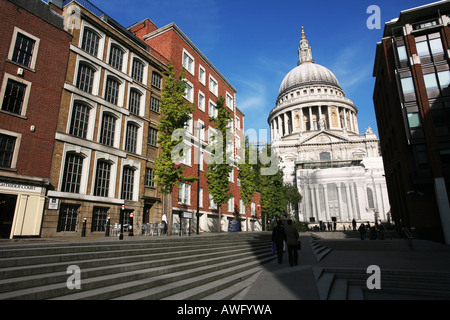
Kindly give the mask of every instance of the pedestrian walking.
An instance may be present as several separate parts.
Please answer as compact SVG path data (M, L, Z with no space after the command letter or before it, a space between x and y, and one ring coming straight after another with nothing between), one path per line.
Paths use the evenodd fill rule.
M352 220L353 231L356 231L356 228L357 224L355 219Z
M288 249L288 258L290 266L298 265L298 255L297 248L298 244L299 234L297 230L292 224L292 220L290 218L287 222L287 226L285 228L286 237L286 241Z
M276 251L277 252L278 264L282 264L283 248L283 244L285 240L286 242L286 235L284 227L280 224L282 224L281 220L277 220L277 226L275 226L272 232L272 241L275 245Z
M361 241L362 240L364 240L366 231L366 228L364 224L362 222L361 224L358 230L359 230L360 234Z

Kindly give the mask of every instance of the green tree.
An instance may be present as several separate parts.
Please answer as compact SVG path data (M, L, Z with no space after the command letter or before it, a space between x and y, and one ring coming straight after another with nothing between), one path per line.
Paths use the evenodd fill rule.
M254 194L256 190L256 173L250 160L250 145L248 136L245 137L243 156L243 163L239 163L238 166L239 173L238 175L240 182L240 196L243 201L246 212L251 205L251 201ZM246 218L246 230L248 230L248 218Z
M155 162L154 169L155 177L154 181L157 183L164 197L165 212L168 220L168 234L171 235L172 215L172 196L173 188L181 182L193 182L198 178L192 177L187 177L183 174L184 170L184 166L176 163L178 155L174 154L174 150L179 150L179 146L183 146L183 138L182 131L193 110L193 105L184 98L187 83L184 77L184 68L176 78L173 65L170 62L168 69L165 73L166 77L164 83L160 105L161 118L157 126L158 132L158 144L161 152Z
M270 145L267 145L260 150L258 159L261 159L263 154L272 159L276 163L268 163L264 164L259 161L257 166L259 174L256 175L255 179L257 182L257 190L261 195L261 210L264 220L267 221L286 213L287 205L286 195L285 195L284 191L283 172L280 166L279 158L274 154ZM277 170L272 170L272 174L260 174L265 171L261 170L270 166L274 166Z
M297 187L289 183L285 183L284 186L285 193L286 197L287 205L293 208L295 212L295 216L294 218L298 220L299 219L298 214L298 205L302 200L302 196L299 192Z
M207 170L205 174L207 180L208 190L218 207L218 233L221 233L221 224L222 216L221 207L231 198L229 176L233 169L233 165L229 163L230 156L227 152L227 142L232 140L227 133L232 117L229 110L225 105L224 99L221 95L216 102L217 116L209 118L211 119L218 134L212 136L212 142L208 147L212 154L207 161Z

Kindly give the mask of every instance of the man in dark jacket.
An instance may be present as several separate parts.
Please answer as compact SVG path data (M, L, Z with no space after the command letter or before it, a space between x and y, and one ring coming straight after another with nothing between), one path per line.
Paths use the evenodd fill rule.
M273 228L272 237L272 241L275 245L278 259L278 263L280 264L282 263L283 249L283 242L286 241L286 234L283 226L281 220L277 220L277 226Z
M297 248L298 244L299 234L297 230L293 225L291 220L290 218L287 222L287 226L285 227L286 239L286 243L288 248L288 252L289 262L290 266L298 265L298 255Z

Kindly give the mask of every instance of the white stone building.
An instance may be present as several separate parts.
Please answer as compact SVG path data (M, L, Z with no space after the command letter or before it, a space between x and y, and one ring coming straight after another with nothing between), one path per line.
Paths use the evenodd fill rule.
M298 217L300 221L311 222L336 222L347 226L354 219L358 222L374 222L376 214L378 220L387 220L390 207L384 175L383 164L379 149L379 140L370 127L363 134L359 134L357 116L358 110L351 100L347 98L334 74L326 68L314 62L309 44L302 28L302 38L300 42L298 65L286 75L281 84L275 108L271 111L268 120L271 130L272 145L283 161L285 181L296 185L303 197L299 210Z

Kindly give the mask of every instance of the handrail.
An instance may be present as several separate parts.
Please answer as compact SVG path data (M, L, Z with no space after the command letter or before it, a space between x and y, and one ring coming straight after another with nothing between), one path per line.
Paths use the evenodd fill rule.
M413 247L413 241L412 243L413 237L411 233L408 228L404 227L403 226L402 231L408 242L408 244L412 249Z

